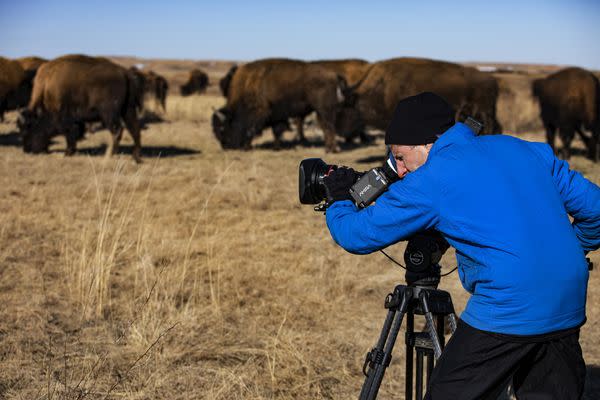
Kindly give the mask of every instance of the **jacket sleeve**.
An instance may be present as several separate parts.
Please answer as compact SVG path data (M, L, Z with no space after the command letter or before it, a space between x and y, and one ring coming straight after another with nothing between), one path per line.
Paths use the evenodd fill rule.
M585 251L592 251L600 248L600 188L596 185L585 178L578 172L570 169L567 162L556 158L549 146L544 145L544 155L551 168L554 181L561 197L567 213L573 217L573 221L572 226L579 241Z
M408 238L417 232L434 227L437 220L437 214L433 206L435 202L435 190L433 182L428 182L425 174L420 174L418 169L401 180L391 185L388 191L381 195L374 204L364 209L360 210L349 200L334 203L327 209L326 214L327 225L335 242L349 252L357 254L367 254Z

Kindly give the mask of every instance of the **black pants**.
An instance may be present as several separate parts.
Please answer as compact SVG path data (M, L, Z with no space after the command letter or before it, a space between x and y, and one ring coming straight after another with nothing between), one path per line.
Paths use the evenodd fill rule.
M512 377L513 389L518 400L561 400L580 399L583 393L586 370L579 341L579 329L560 334L543 335L536 338L527 338L493 334L476 329L459 320L457 329L449 341L433 371L425 400L465 400L486 399L495 400L506 387Z

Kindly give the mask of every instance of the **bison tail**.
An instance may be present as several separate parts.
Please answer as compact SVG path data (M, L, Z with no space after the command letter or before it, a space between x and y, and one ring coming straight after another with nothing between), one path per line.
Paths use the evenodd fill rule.
M127 93L126 100L124 104L125 109L124 114L129 110L135 110L137 114L142 111L143 107L144 87L144 83L138 75L127 70L126 78L127 82Z

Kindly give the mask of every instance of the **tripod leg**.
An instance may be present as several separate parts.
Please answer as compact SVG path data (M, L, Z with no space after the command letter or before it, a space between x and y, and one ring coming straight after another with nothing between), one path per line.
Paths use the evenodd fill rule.
M427 373L427 378L426 383L427 389L429 386L429 381L430 381L434 365L434 358L432 354L430 353L428 354L427 355L427 365L426 369Z
M367 376L363 385L360 396L360 400L368 400L376 398L385 370L389 364L391 359L391 354L401 326L404 315L407 310L409 301L412 297L412 293L401 289L396 288L395 293L386 299L386 307L389 307L389 311L377 345L368 355L362 370ZM369 371L365 372L368 365ZM393 304L388 306L389 302Z
M374 372L373 366L377 358L381 358L385 344L395 317L396 311L395 309L390 309L387 315L379 338L375 348L374 348L367 354L363 368L363 374L366 376L365 381L361 390L360 399L366 399L372 385L375 374Z
M428 332L432 341L434 351L435 359L437 359L441 356L442 350L442 346L439 339L435 323L434 325L433 314L430 312L426 312L425 314L427 325ZM422 300L426 301L425 299Z
M457 324L456 314L452 313L448 315L450 316L449 317L450 325L452 333L456 332Z
M420 349L417 349L416 366L415 400L422 400L423 396L423 371L424 351Z
M412 400L413 390L413 343L411 343L412 339L414 335L414 315L412 312L408 312L406 318L406 341L405 364L405 400Z

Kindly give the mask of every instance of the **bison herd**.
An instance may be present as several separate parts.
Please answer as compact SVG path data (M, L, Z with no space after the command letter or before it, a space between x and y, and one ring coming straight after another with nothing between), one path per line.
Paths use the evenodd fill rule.
M282 134L291 127L293 120L300 141L304 141L303 120L313 112L323 133L326 151L338 151L337 139L371 141L366 129L386 129L398 100L425 91L432 91L442 96L455 108L458 122L470 115L484 123L484 133L498 133L502 131L495 112L500 88L494 76L475 68L447 62L414 58L396 58L374 63L356 59L315 61L311 62L287 59L264 59L232 67L218 84L227 103L212 114L212 126L215 137L224 149L249 149L253 139L269 127L273 132L275 149L280 147ZM108 153L117 151L124 127L134 140L133 158L139 163L141 150L140 115L145 94L153 95L159 107L166 111L166 98L169 87L167 80L155 72L123 67L106 58L80 55L68 55L49 61L35 57L10 60L0 57L0 120L6 110L20 110L17 122L21 135L24 152L47 152L52 137L60 134L66 137L68 155L75 153L77 140L82 139L89 123L98 123L111 132L112 142ZM532 83L532 93L538 99L548 142L553 148L557 130L563 143L561 156L569 158L571 142L576 133L584 140L590 159L597 161L600 154L600 86L597 76L580 68L567 68ZM179 88L182 96L205 92L209 83L208 75L200 69L192 69L186 83Z

